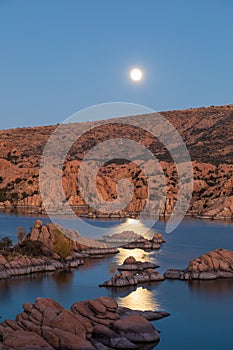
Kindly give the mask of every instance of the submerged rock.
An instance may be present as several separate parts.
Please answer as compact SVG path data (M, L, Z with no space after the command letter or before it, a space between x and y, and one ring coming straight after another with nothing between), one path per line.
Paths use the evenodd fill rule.
M120 308L114 299L107 297L99 297L98 299L74 303L71 307L71 311L64 308L52 299L46 298L37 298L34 304L26 303L23 306L24 311L17 316L15 321L6 320L0 324L0 350L40 350L57 350L64 349L68 350L121 349L131 349L138 348L137 343L139 342L145 344L159 341L160 336L158 331L147 319L157 319L169 315L165 313L163 315L158 313L158 318L150 318L153 313L154 317L157 313L152 311L139 312L125 308Z
M189 266L185 270L181 270L169 269L164 273L164 277L168 279L173 279L190 280L194 279L205 280L211 280L221 278L233 278L233 251L228 250L224 249L217 249L201 256L189 262Z
M165 317L168 317L170 314L164 311L156 311L148 310L144 311L138 310L133 310L129 308L125 307L118 307L118 313L123 317L130 316L136 314L143 316L145 318L150 321L157 320L161 319Z

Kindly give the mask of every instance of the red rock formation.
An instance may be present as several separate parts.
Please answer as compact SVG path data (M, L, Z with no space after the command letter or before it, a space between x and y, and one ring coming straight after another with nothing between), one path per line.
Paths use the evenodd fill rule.
M190 205L189 214L200 216L216 218L233 218L233 166L232 151L233 125L232 121L233 113L233 105L193 109L181 111L173 111L160 113L170 121L179 132L187 145L193 162L194 176L194 186L193 199ZM56 126L4 130L0 132L0 207L23 207L42 208L42 203L39 192L38 180L40 157L50 134L55 130ZM121 126L119 131L119 124L110 123L106 126L94 128L91 132L85 133L72 147L64 163L63 176L63 187L69 204L75 206L85 204L78 187L77 175L82 159L93 146L105 140L119 136L119 132L123 138L130 138L150 149L158 158L166 176L167 187L166 185L167 198L165 206L160 208L160 214L171 214L175 203L178 188L176 168L163 145L149 133L142 130L136 130L130 125ZM143 171L134 163L113 162L107 164L101 168L97 177L97 183L98 191L104 200L110 201L117 197L116 186L117 181L125 178L130 180L134 187L134 191L132 199L125 211L132 212L139 212L144 208L148 194L147 180ZM153 210L157 210L160 205L159 201L155 199ZM56 188L54 188L54 203L58 201ZM77 124L77 128L82 129L82 124ZM48 178L48 186L52 185ZM92 182L88 186L96 186ZM65 131L67 126L63 126Z
M107 297L101 297L95 300L89 300L76 303L71 306L71 311L64 308L52 299L46 298L37 298L34 304L26 303L23 306L24 311L17 316L15 321L10 320L6 320L0 324L0 349L7 350L22 350L26 349L33 350L58 350L62 349L71 350L84 350L105 349L138 348L134 343L141 342L145 343L157 342L160 337L158 332L152 324L147 319L157 319L168 316L167 313L147 311L143 312L124 308L119 308L115 300Z
M165 278L178 279L185 279L183 280L196 279L207 280L221 278L233 278L233 251L228 250L224 249L217 249L195 259L190 262L188 267L184 270L168 270L164 273Z

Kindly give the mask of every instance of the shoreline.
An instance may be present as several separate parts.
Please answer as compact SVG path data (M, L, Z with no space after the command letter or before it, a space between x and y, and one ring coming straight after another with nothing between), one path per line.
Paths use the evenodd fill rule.
M12 207L0 207L0 214L11 214L34 215L38 215L44 217L49 217L49 214L54 215L60 216L64 216L68 217L71 213L53 212L48 214L41 210L37 207L33 206L21 206L16 208ZM118 214L102 215L88 215L80 213L79 214L75 213L79 218L87 219L102 220L104 219L109 220L127 219L128 218L137 219L137 215L130 215L130 213L123 215L124 214L116 215ZM183 218L190 218L202 220L215 221L225 221L233 224L233 216L213 216L197 214L195 215L188 213ZM169 214L165 215L159 215L159 220L167 221L172 215ZM154 216L150 214L145 215L149 218Z

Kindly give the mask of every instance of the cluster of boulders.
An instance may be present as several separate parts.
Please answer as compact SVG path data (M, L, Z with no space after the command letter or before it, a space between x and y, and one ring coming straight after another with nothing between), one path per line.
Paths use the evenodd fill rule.
M217 249L195 259L190 262L188 267L184 270L180 270L170 269L165 272L164 277L168 279L173 279L190 280L194 279L205 280L209 280L221 278L233 278L233 251L228 250L224 249Z
M30 233L26 239L29 238L33 241L39 241L52 250L54 250L54 246L56 243L57 237L59 233L63 235L65 239L71 241L73 245L73 248L77 247L77 239L79 235L76 231L72 230L66 229L60 226L53 223L47 223L45 226L41 220L36 220Z
M34 304L28 303L23 305L24 311L17 316L15 321L11 320L6 320L0 324L0 349L9 350L55 350L53 349L79 350L131 349L138 348L137 344L141 343L145 344L158 342L160 338L159 332L155 328L149 321L158 319L170 315L163 312L144 311L146 312L132 310L125 308L119 307L114 299L107 297L100 297L97 299L74 303L71 307L71 311L66 309L52 299L46 298L37 298Z
M156 281L161 281L165 278L154 269L160 267L150 262L145 262L137 261L132 255L124 260L123 264L118 267L119 273L115 274L111 279L99 285L101 287L117 287L134 286L138 284Z
M70 242L72 246L72 250L76 252L82 252L83 254L96 255L111 254L119 252L117 249L112 248L105 244L101 243L96 240L89 239L83 237L75 230L65 228L60 225L52 223L48 223L44 225L41 220L36 220L33 227L31 233L24 239L30 239L33 241L38 241L42 242L44 246L48 247L52 251L54 251L54 247L56 243L58 235L62 235L63 239Z
M145 251L157 249L160 249L161 244L165 242L165 241L163 238L161 233L155 233L151 239L148 239L142 236L137 239L137 240L129 242L128 243L121 246L122 248L129 249L133 249L137 248L145 250Z
M24 275L41 272L51 272L73 268L77 268L79 266L83 264L83 260L78 258L72 257L70 256L64 259L55 259L51 257L34 257L18 255L7 256L5 257L0 254L0 279L4 279L16 276Z

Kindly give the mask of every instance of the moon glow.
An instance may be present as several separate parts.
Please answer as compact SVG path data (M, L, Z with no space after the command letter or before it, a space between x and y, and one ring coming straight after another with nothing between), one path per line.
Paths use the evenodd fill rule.
M137 68L135 68L130 71L130 76L131 80L135 81L136 82L140 81L141 80L143 75L141 70Z

